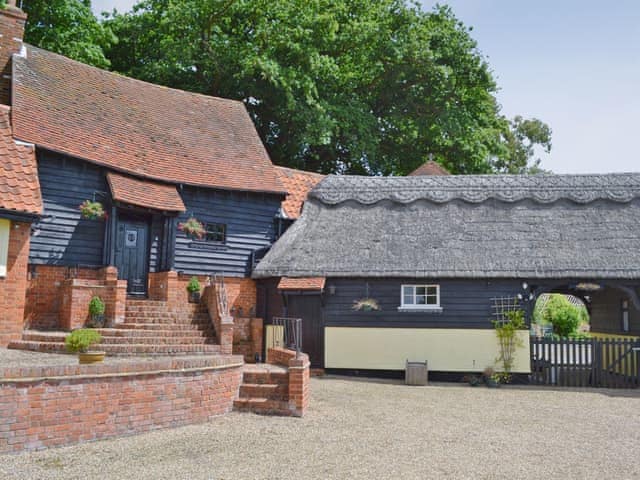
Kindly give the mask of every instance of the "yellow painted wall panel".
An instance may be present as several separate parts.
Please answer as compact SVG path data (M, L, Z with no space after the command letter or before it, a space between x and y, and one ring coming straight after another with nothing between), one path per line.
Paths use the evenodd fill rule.
M428 360L428 369L434 371L465 372L481 371L488 366L497 367L495 361L499 354L497 338L494 329L429 329L325 327L325 368L403 370L407 359L414 361ZM530 373L530 347L528 329L519 332L524 344L516 354L513 373Z

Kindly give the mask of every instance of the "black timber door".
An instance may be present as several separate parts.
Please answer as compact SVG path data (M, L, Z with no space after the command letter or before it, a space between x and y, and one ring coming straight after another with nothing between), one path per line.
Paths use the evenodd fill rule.
M118 270L118 278L123 279L128 281L127 292L130 295L146 295L147 291L147 281L149 261L149 225L146 221L124 218L118 220L116 234L115 257L115 263Z
M322 319L322 308L320 295L288 295L287 300L287 318L302 318L302 351L308 354L312 368L324 368L324 331Z

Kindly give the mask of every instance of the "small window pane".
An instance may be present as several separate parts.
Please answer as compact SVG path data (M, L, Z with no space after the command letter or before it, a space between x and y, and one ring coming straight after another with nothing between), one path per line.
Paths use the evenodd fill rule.
M416 295L425 295L426 293L426 287L422 286L417 286L415 287L416 291Z
M406 296L413 296L413 286L404 286L403 289L403 295Z
M426 297L423 295L416 295L416 304L419 305L425 305L426 303Z
M206 230L205 239L207 241L223 243L226 239L226 225L224 224L209 223L204 225Z
M406 305L412 305L413 303L413 295L404 295L403 300L403 304Z
M433 295L429 295L425 298L427 299L427 304L430 305L437 305L437 296Z
M437 287L435 286L431 286L427 287L427 295L437 295Z

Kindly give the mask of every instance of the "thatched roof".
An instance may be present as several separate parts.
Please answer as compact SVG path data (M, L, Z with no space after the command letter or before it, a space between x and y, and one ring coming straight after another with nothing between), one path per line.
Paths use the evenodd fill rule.
M454 278L640 278L640 174L609 174L605 175L539 175L384 177L329 176L312 191L299 219L272 248L255 270L254 277L288 276Z

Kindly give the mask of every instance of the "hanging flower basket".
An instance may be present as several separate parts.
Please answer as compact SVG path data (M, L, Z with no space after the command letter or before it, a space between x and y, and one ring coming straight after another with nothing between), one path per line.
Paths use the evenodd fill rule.
M205 229L202 223L194 217L191 217L186 221L178 224L178 229L183 232L187 235L198 239L202 239L205 233Z
M372 298L364 298L354 302L352 309L356 311L379 311L380 309L378 302Z
M82 218L87 219L93 220L106 218L106 213L101 203L89 200L85 200L79 207L81 214Z

